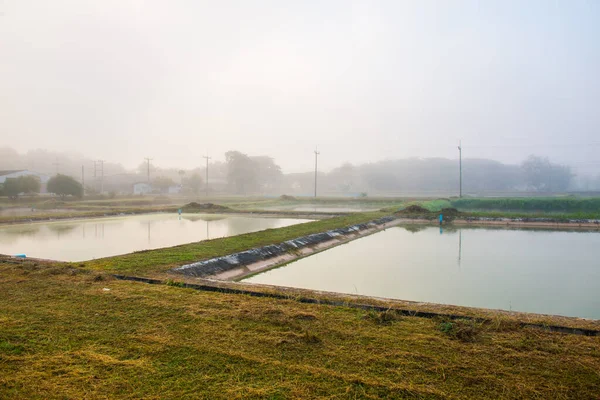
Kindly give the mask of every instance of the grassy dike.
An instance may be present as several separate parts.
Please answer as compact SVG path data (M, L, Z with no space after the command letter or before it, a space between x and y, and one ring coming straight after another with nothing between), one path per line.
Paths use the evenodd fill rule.
M283 399L288 398L339 398L512 399L517 398L592 399L600 392L600 338L546 332L501 322L489 325L465 321L453 321L399 316L390 311L380 313L277 299L195 291L166 285L151 285L113 280L109 274L65 265L0 260L0 399L105 398L227 398Z
M213 257L222 256L260 246L279 243L302 236L370 221L390 214L382 212L368 212L347 215L304 223L276 229L271 229L230 237L209 240L172 247L153 250L142 251L129 254L94 260L75 264L80 267L106 271L146 276L167 271L176 266Z

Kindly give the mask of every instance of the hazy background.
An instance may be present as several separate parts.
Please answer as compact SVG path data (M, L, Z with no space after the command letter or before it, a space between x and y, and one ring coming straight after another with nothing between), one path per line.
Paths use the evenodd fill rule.
M224 162L224 152L234 149L250 155L272 155L285 173L312 170L314 161L313 148L319 146L321 167L328 171L348 161L355 164L416 156L458 158L457 143L462 138L465 157L488 158L515 165L531 154L550 157L553 162L570 164L574 172L598 175L600 143L600 1L579 1L420 1L270 1L4 0L0 2L0 147L8 146L22 153L36 148L79 153L90 159L102 159L134 169L148 156L164 168L196 168L205 162L198 157L207 153Z

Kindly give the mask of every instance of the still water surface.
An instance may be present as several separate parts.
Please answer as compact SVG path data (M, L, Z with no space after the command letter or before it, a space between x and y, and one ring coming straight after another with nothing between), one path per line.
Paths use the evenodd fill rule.
M175 214L151 214L145 215L65 221L0 226L0 254L25 254L29 257L44 258L65 261L79 261L128 253L141 250L158 248L229 236L292 225L309 221L304 219L296 219L194 214L183 214L181 217Z
M338 212L364 212L377 210L383 207L379 207L371 205L333 205L311 204L306 204L304 205L284 205L257 207L259 209L274 211L286 211L309 212L329 212L333 213Z
M438 227L413 226L409 227L395 227L257 275L246 280L251 282L427 302L600 319L600 232L485 229L478 228L441 231Z

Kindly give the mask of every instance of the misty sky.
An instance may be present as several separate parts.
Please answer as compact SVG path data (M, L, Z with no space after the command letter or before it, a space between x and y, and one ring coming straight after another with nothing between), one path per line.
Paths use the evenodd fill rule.
M312 169L316 144L321 152L320 163L326 170L346 161L357 163L393 158L438 156L456 158L458 140L462 138L466 157L485 157L516 163L532 153L550 156L553 160L600 172L600 41L600 1L482 1L368 1L332 0L274 1L0 0L0 145L23 151L35 148L74 152L135 167L148 155L160 166L191 168L202 164L205 152L221 160L226 150L236 149L252 155L273 155L286 173Z

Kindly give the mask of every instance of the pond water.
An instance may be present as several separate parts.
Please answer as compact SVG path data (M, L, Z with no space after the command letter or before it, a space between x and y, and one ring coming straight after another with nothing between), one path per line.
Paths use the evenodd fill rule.
M333 213L340 212L360 212L375 211L381 208L376 206L368 205L319 205L307 204L305 205L275 206L270 206L262 207L262 209L272 211L286 211L309 212L329 212Z
M258 231L266 229L283 227L309 221L305 219L296 219L253 217L207 214L184 214L180 217L176 214L149 214L144 215L37 223L0 226L0 254L25 254L30 257L69 261L78 261L129 253L135 251L159 248Z
M245 281L268 284L436 303L600 319L600 232L490 229L484 228L442 230L438 227L410 226L391 228L291 263L249 278Z

